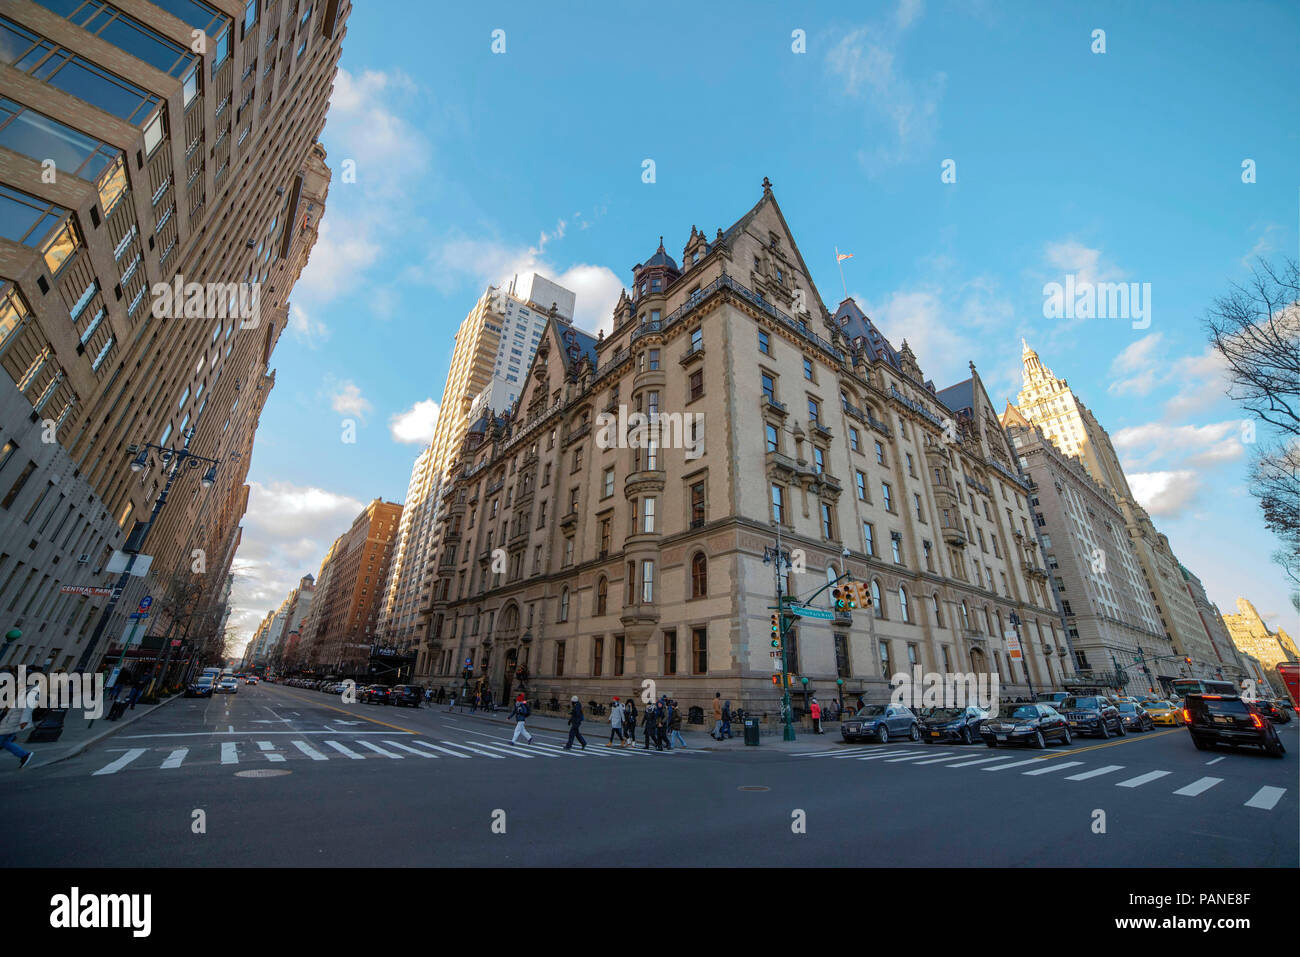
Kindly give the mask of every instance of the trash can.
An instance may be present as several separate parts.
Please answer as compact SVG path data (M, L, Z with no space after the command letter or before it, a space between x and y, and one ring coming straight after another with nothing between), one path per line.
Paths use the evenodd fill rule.
M760 743L760 728L758 719L748 717L744 719L744 742L746 746L758 746Z

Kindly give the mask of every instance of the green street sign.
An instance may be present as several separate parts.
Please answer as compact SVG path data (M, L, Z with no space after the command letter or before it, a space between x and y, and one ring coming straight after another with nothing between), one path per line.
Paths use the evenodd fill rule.
M796 616L815 619L826 620L833 620L834 616L830 611L807 607L790 606L788 611Z

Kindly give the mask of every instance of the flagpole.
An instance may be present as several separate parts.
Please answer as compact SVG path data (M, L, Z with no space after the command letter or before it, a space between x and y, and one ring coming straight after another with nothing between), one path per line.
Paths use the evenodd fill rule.
M837 245L835 248L837 267L840 273L844 292L844 298L847 299L847 289L842 268L842 264Z

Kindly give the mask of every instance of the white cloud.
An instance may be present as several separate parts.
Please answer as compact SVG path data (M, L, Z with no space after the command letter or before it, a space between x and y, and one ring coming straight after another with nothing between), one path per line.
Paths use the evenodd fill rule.
M331 408L340 414L354 416L362 419L374 407L362 394L360 388L350 380L344 380L337 388L331 398Z
M1160 460L1175 462L1180 465L1208 466L1242 457L1245 450L1240 441L1241 423L1237 419L1203 425L1183 425L1175 426L1162 422L1152 422L1119 430L1112 437L1113 446L1125 457L1125 469L1145 467Z
M243 534L234 570L231 623L247 638L268 611L277 607L304 574L317 575L320 563L331 542L348 527L365 505L360 501L319 488L299 486L284 482L266 484L251 482L248 510L243 520Z
M1076 287L1084 283L1094 284L1098 282L1113 281L1123 278L1123 273L1112 263L1104 259L1101 251L1087 246L1073 239L1052 242L1047 242L1045 249L1045 257L1049 265L1075 276Z
M356 277L376 261L381 245L370 236L371 224L350 219L341 234L335 231L330 213L336 195L332 190L326 206L326 215L321 221L317 240L311 251L308 263L294 288L294 292L315 303L325 303L355 287Z
M1160 366L1159 354L1163 339L1163 333L1156 332L1142 337L1123 349L1111 363L1110 372L1115 378L1108 387L1108 391L1119 394L1128 393L1146 395L1159 383L1163 370Z
M433 441L440 405L431 398L417 402L409 409L395 415L390 419L389 427L392 438L399 443L428 445Z
M929 147L935 138L939 103L946 83L946 74L937 72L918 85L901 75L897 62L902 36L922 14L921 0L901 0L890 19L853 30L831 48L826 60L828 71L842 81L844 94L866 101L869 132L877 145L872 151L860 150L859 159L873 175L909 159Z
M302 341L314 348L329 338L330 332L325 323L310 316L307 311L295 303L290 304L288 328L298 340Z
M1197 472L1189 470L1129 473L1127 477L1135 498L1153 517L1176 517L1190 506L1200 488L1200 480Z

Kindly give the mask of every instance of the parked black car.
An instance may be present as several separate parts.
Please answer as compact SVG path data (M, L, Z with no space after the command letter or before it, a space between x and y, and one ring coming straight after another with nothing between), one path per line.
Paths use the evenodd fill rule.
M1072 744L1071 730L1065 718L1050 705L1039 703L1025 703L1012 706L1009 715L986 719L980 726L980 734L987 746L991 748L1001 745L1030 745L1043 750L1050 741L1056 740L1066 745Z
M389 697L389 703L396 706L409 706L418 708L423 698L423 689L416 686L406 685L400 685L391 687Z
M371 685L362 689L358 694L358 700L362 703L372 703L387 704L391 703L390 688L386 686L378 685Z
M986 711L977 707L969 706L965 708L935 708L923 716L923 739L930 744L949 741L958 741L963 744L970 744L979 739L979 728L988 715Z
M1108 739L1112 732L1120 737L1126 733L1119 709L1107 697L1100 695L1092 696L1072 696L1065 698L1057 708L1067 721L1069 727L1074 733L1095 735Z
M1290 714L1276 703L1270 700L1261 698L1253 702L1256 708L1261 715L1277 723L1288 723L1291 719Z
M886 744L894 734L901 738L905 735L915 742L920 739L920 725L916 717L907 707L892 704L888 705L867 705L859 710L851 717L841 720L841 734L844 741L872 739Z
M1285 753L1285 749L1272 722L1262 717L1253 703L1243 701L1239 696L1206 695L1188 693L1184 700L1184 720L1197 750L1204 750L1215 744L1260 746L1270 756L1281 758Z
M1125 730L1144 731L1153 730L1155 726L1153 719L1139 704L1129 701L1122 701L1116 707L1120 713L1122 724Z

